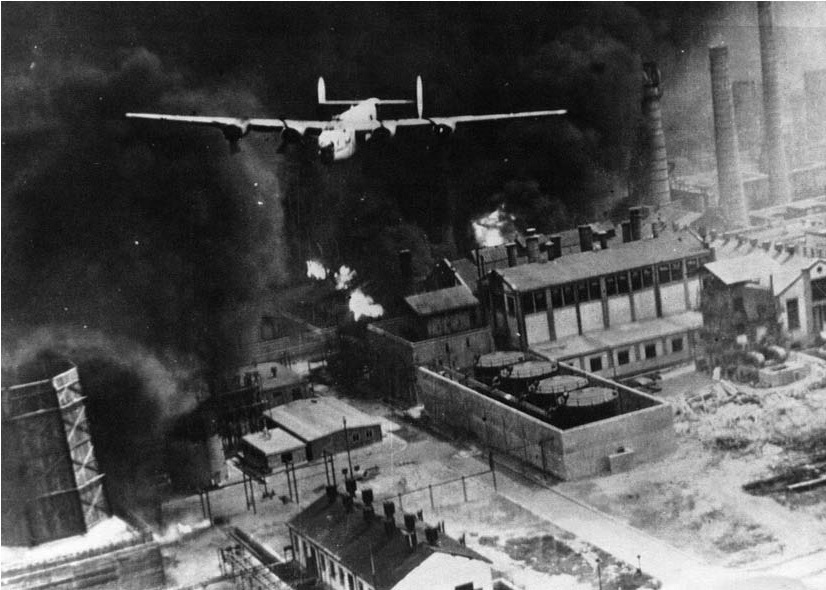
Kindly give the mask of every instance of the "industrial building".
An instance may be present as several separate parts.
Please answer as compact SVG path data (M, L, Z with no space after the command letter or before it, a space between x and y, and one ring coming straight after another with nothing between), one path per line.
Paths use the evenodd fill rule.
M2 394L2 533L1 572L4 589L89 588L139 590L164 587L165 579L161 549L143 523L130 524L110 514L104 486L104 476L96 461L77 368L67 360L44 357L17 368L16 374L4 374Z
M693 333L702 326L701 314L695 310L699 301L699 269L712 258L712 252L690 232L670 232L651 239L635 240L597 251L586 251L556 259L499 269L491 273L490 284L494 334L501 345L522 350L530 349L560 361L566 361L594 373L613 376L657 369L690 359ZM642 233L636 218L634 236ZM582 238L587 242L590 237L586 228Z
M447 535L437 527L426 526L413 514L405 514L401 527L396 520L394 503L383 503L384 516L377 515L373 506L372 490L362 490L362 502L356 502L352 496L340 495L332 485L326 493L288 522L294 557L307 573L334 590L418 590L422 588L437 590L492 590L493 585L490 561Z
M489 328L484 320L484 312L479 301L467 285L459 285L412 295L405 298L407 313L402 317L370 324L366 335L371 358L371 382L386 396L410 402L415 402L415 370L418 365L433 366L466 367L471 365L478 356L491 351L493 344Z
M770 228L761 234L726 236L712 242L717 260L704 266L703 298L718 300L719 305L704 305L705 324L710 327L718 324L708 314L718 314L724 309L730 309L728 320L733 330L759 340L769 327L768 322L777 322L781 331L779 335L789 342L814 343L826 327L826 257L819 256L823 249L819 243L810 241L808 246L794 238L789 242L760 239L772 235L766 231L789 231L785 228ZM800 233L808 237L805 226ZM792 237L787 234L775 237Z
M3 543L7 545L34 545L85 533L110 515L104 488L104 476L96 460L89 427L77 368L69 362L49 359L20 368L17 375L4 376L4 384L15 383L2 388L2 465L3 469L2 528Z
M308 461L321 459L325 454L330 455L379 442L382 438L381 422L376 418L368 415L337 399L329 397L320 397L299 400L268 410L265 414L269 428L282 430L303 443L305 448L304 458ZM246 442L244 448L250 448ZM278 442L283 439L279 435Z
M307 445L305 441L298 438L281 429L266 429L261 432L245 435L242 440L241 451L244 463L260 473L269 473L281 467L287 463L304 463L307 459Z

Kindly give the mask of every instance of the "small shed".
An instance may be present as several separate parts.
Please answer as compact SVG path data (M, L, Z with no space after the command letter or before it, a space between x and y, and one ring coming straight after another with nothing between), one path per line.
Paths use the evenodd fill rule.
M404 299L413 314L414 319L412 328L418 338L423 339L436 338L442 336L472 329L478 326L479 316L478 312L479 302L468 287L465 284L409 296Z
M243 454L243 461L256 470L264 473L268 473L279 468L286 463L301 463L307 461L305 442L281 429L269 429L264 431L243 436L241 447Z

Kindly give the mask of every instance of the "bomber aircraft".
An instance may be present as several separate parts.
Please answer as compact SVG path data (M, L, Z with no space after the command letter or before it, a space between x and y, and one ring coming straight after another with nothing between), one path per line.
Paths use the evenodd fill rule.
M398 127L431 127L435 133L441 136L449 136L459 124L510 119L533 119L566 114L564 109L510 113L423 118L423 93L422 80L420 75L416 81L416 94L417 118L383 119L379 117L377 106L382 105L394 105L413 104L413 100L384 99L372 98L361 100L327 100L324 80L320 77L318 81L318 104L349 106L347 110L327 120L312 120L249 118L214 116L194 116L142 113L126 113L127 118L152 120L219 128L229 143L231 152L239 152L239 140L251 131L266 132L281 132L281 144L278 149L279 153L283 152L289 144L306 143L322 161L331 162L349 158L356 153L357 138L368 140L395 137Z

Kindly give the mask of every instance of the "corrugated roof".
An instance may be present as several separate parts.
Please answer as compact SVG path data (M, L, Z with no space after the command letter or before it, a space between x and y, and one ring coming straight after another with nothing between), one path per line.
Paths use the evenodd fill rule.
M727 286L744 283L753 283L768 288L770 284L770 278L772 274L777 273L780 269L780 265L770 256L761 250L747 255L719 260L706 264L705 268Z
M534 263L497 270L504 281L517 291L528 291L581 280L593 277L650 265L709 252L694 236L687 232L667 233L655 239L642 240L613 245L606 250L570 254L549 262Z
M243 440L266 455L277 455L303 448L306 445L303 441L291 435L287 432L281 429L270 429L267 435L261 432L249 434L243 437Z
M477 306L479 302L469 288L463 285L427 292L406 297L405 301L415 313L421 316L426 316L463 308Z
M309 442L337 432L343 430L343 418L346 418L348 428L379 425L381 420L368 415L337 399L328 397L322 397L297 400L268 410L265 414L280 427L304 441Z
M346 511L340 498L331 504L324 495L288 522L294 529L335 556L345 567L373 585L378 590L386 590L393 587L434 553L438 552L490 563L488 559L440 532L437 546L426 543L423 522L416 522L418 544L414 552L410 549L404 536L398 529L389 534L384 530L383 518L376 516L365 520L362 506L357 502L351 512Z
M476 293L478 288L478 271L473 261L464 258L450 261L450 265L458 276L470 289L474 293Z

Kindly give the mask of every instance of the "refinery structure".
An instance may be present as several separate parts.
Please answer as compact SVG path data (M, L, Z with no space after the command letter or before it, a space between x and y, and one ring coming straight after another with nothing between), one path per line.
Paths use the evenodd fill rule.
M690 163L669 141L669 78L653 60L637 64L640 164L610 211L560 227L541 218L519 219L505 204L469 222L477 243L465 251L404 239L379 243L392 255L379 273L341 263L348 252L369 256L369 242L352 227L353 246L311 247L303 280L265 289L256 301L228 300L233 313L218 328L227 345L192 373L161 372L155 360L131 379L133 349L105 365L79 345L63 346L60 353L22 350L3 362L2 588L21 588L275 588L353 590L596 588L817 588L825 585L826 427L826 69L805 71L793 109L784 75L783 4L756 2L753 57L717 41L703 49L712 145ZM370 121L366 152L407 140L394 123L430 129L439 155L465 116L423 119L420 80L417 117L380 121L377 106L402 107L412 101L328 101L320 80L318 107L371 104L369 119L327 118L356 137ZM279 129L282 153L304 141L287 119L225 119L186 115L191 122L219 128L235 147L248 130ZM105 415L114 407L147 419L136 435ZM211 292L192 294L179 306L194 317L199 300L221 299L221 287L209 282ZM744 58L760 60L760 79L737 80L737 66ZM169 158L141 148L134 162L118 164L133 179L143 160ZM290 175L318 174L320 162L287 160ZM250 260L237 258L237 277L273 254L261 247ZM155 388L151 404L134 403L126 391L144 392L142 379ZM284 210L295 216L301 207L287 202ZM280 191L296 180L278 177ZM111 450L98 441L121 441Z

